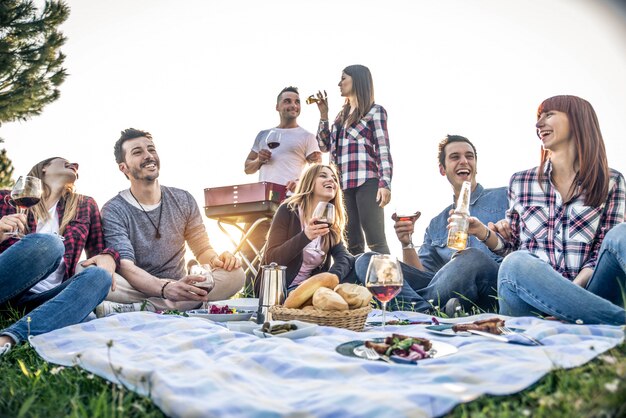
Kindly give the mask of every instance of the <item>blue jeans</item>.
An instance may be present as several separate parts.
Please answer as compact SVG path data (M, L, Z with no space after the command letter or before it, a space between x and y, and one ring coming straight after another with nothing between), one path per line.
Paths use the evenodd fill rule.
M626 312L624 308L624 294L626 290L626 223L622 223L611 229L606 235L601 245L595 270L585 289L564 278L547 263L527 251L517 251L507 256L503 261L498 280L498 292L500 299L500 314L512 316L528 316L544 314L563 320L588 324L601 324L622 325L626 324Z
M0 255L0 304L3 310L9 307L30 312L26 316L0 332L0 335L8 335L18 343L28 338L29 335L36 335L81 322L106 296L111 285L111 277L106 270L96 267L90 267L54 288L38 294L29 291L30 288L56 270L65 249L62 241L56 236L48 234L30 234L13 245Z
M392 310L406 310L406 308L422 312L432 312L435 306L443 307L450 298L458 298L463 308L468 311L474 306L484 310L493 310L496 304L496 288L499 264L485 253L474 248L469 248L458 253L442 268L436 273L428 271L422 271L400 262L404 280L404 285L400 293L392 302ZM355 263L356 274L360 282L365 284L368 264L371 257L374 253L366 253L359 257Z
M389 254L390 252L387 244L384 227L384 210L380 207L376 201L378 189L378 179L369 179L365 183L358 187L343 190L347 217L346 235L349 252L354 255L363 253L365 248L365 240L370 250L380 253Z

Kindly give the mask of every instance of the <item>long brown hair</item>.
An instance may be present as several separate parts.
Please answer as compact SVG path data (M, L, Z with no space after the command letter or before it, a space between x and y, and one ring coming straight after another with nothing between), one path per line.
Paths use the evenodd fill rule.
M305 170L301 177L294 194L288 198L285 202L290 209L295 210L301 207L304 218L303 221L306 222L310 219L314 210L313 201L315 182L319 176L323 168L329 169L333 175L336 183L336 196L329 201L335 206L335 222L330 228L330 233L322 238L322 247L327 251L332 246L344 240L344 236L346 220L346 214L343 199L342 191L338 183L338 174L333 166L318 164L314 164Z
M32 208L32 210L36 220L47 221L50 217L49 212L45 205L45 200L51 195L51 190L45 181L45 173L44 169L55 159L62 159L62 157L51 157L40 162L33 166L28 174L29 176L33 176L42 180L42 198L38 204ZM75 193L73 184L66 184L60 200L64 201L65 207L64 214L59 226L58 234L62 235L67 225L75 218L78 206L82 199L82 195Z
M576 177L570 188L569 192L573 197L578 185L584 196L584 205L597 207L607 200L610 176L605 147L598 120L595 111L589 102L579 97L568 95L559 95L544 100L538 108L537 115L538 120L541 114L553 110L560 111L567 115L571 131L576 147L576 155L574 163L579 167ZM540 165L538 170L539 182L543 181L545 163L549 159L550 151L542 148Z
M366 67L362 65L350 65L342 71L352 78L352 88L357 100L357 109L350 115L350 103L348 98L346 101L339 116L341 124L345 124L346 126L350 126L364 117L369 111L374 103L374 90L373 81L370 70Z

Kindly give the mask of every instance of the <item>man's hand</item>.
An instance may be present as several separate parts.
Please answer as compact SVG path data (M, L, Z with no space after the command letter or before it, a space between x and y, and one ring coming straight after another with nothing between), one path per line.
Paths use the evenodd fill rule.
M414 231L414 227L416 220L420 217L421 213L416 211L416 217L409 220L399 220L396 213L392 214L392 220L395 222L394 227L398 239L403 246L407 246L410 242L410 238Z
M377 192L376 200L381 208L385 207L389 202L391 198L391 193L389 189L385 188L379 188Z
M181 301L191 301L208 302L208 291L194 285L196 283L203 282L205 279L199 276L186 276L177 281L172 281L164 288L163 293L166 299L176 302Z
M270 161L272 154L272 152L268 149L260 149L258 153L258 158L257 156L260 165L266 164Z
M592 276L594 271L592 268L583 268L576 277L573 281L573 283L585 289L588 283L588 282Z
M232 271L232 270L240 267L241 263L239 259L229 252L225 251L220 255L213 258L210 263L212 268L221 268L227 271Z
M27 221L26 214L19 214L15 213L17 214L12 214L3 216L0 220L0 243L10 237L4 234L9 232L18 231L24 232L26 229Z
M294 180L291 180L287 182L286 187L287 190L292 193L295 192L296 187L297 185L297 181L298 179Z
M116 267L115 259L111 255L107 254L99 254L84 261L80 264L85 268L92 265L99 267L104 269L111 275L112 279L111 291L115 291L116 287L115 275Z

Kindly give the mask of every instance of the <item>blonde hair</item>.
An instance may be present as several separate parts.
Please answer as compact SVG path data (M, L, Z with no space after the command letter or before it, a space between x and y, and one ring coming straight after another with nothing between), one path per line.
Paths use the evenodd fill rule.
M285 201L288 207L293 210L301 209L304 217L303 221L306 223L311 217L314 210L313 204L315 183L321 172L325 168L329 169L333 174L336 184L336 194L330 201L335 207L335 221L330 228L330 233L322 237L321 247L327 252L333 246L344 241L345 227L347 217L343 200L343 194L338 182L338 174L333 166L318 164L314 164L305 170L301 177L294 194Z
M49 212L45 205L45 201L51 194L51 190L45 181L45 174L44 170L54 159L62 159L62 157L51 157L40 162L33 166L27 176L33 176L42 180L42 198L39 203L31 208L36 220L47 221L50 217ZM60 199L64 201L65 205L64 215L60 223L58 232L61 236L63 234L67 225L75 218L78 206L82 200L83 196L74 192L74 184L66 184L64 191Z

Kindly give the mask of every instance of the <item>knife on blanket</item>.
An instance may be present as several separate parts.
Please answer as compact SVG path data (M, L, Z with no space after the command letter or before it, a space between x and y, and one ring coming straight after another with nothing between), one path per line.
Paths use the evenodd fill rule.
M508 343L510 341L505 337L500 335L496 335L491 333L478 330L469 329L465 331L467 331L470 333L482 336L496 340L502 342Z

